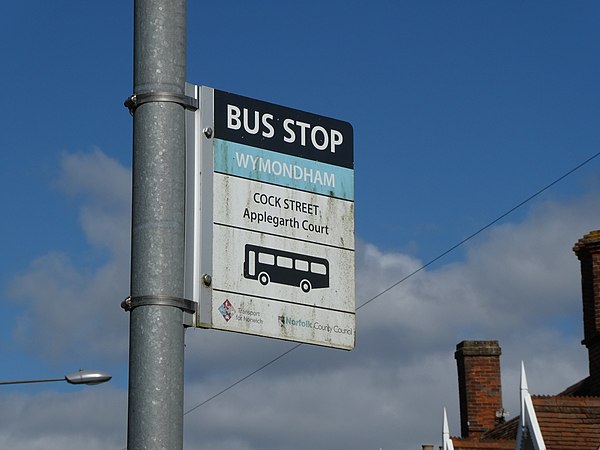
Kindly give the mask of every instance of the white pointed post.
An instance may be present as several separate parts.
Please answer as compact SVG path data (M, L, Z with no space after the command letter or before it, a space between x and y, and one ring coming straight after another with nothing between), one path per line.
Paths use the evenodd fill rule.
M525 362L521 361L520 387L520 409L519 426L517 434L517 442L522 442L524 433L526 426L526 416L527 412L526 410L525 399L528 393L528 388L525 370L524 363Z
M520 391L521 413L521 427L525 427L525 415L526 409L525 404L525 400L528 394L528 386L525 369L523 360L521 363L521 368L520 387Z
M443 413L443 450L454 450L453 444L451 438L450 440L450 435L446 408L444 408Z
M522 448L525 439L530 440L535 450L546 450L545 444L537 418L531 397L528 388L528 384L524 364L522 361L521 366L520 395L521 409L520 420L520 424L517 435L516 448Z

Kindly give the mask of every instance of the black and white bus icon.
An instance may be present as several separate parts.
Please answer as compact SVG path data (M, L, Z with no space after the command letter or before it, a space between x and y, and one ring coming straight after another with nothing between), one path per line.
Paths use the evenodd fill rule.
M249 244L245 244L244 278L258 280L262 285L266 285L270 282L292 286L298 286L307 294L312 288L329 288L329 263L327 259Z

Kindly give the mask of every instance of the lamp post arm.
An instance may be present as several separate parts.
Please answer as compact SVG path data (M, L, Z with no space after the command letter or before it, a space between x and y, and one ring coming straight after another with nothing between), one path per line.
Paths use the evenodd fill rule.
M21 384L38 383L51 382L66 381L65 377L61 378L46 379L32 380L26 380L4 381L0 381L0 385L6 385Z
M94 385L104 383L110 380L112 376L104 372L99 371L79 370L79 371L65 376L61 378L27 380L5 381L0 381L0 385L7 385L22 384L35 383L54 382L65 381L71 384L77 384Z

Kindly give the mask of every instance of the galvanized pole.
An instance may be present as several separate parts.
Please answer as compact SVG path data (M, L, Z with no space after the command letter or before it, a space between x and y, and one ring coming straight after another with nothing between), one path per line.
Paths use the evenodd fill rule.
M130 339L127 449L165 449L174 450L183 448L183 386L184 340L183 311L180 304L184 291L184 254L185 158L184 93L186 74L186 0L134 0L134 94L126 103L134 116L133 137L133 195L132 220L131 295L124 307L130 311Z

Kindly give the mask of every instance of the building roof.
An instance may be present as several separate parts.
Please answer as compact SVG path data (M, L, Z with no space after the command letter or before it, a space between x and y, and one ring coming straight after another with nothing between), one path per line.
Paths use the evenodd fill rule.
M532 400L539 425L547 450L597 450L600 446L600 397L543 396L532 395Z
M515 440L516 438L519 425L520 421L520 416L517 416L512 419L504 423L499 425L483 434L482 438L485 440Z
M592 389L590 377L589 376L572 385L567 388L558 395L563 396L592 396Z
M467 407L478 400L473 391L489 389L480 379L476 370L461 372L459 365L459 388L470 389L470 396L460 396L461 406L461 429L463 437L450 437L445 410L444 415L443 450L486 450L490 449L539 450L600 450L600 229L586 235L575 244L574 250L581 264L584 330L583 344L587 347L590 376L568 387L558 395L544 396L529 394L524 365L522 365L520 394L521 404L520 415L506 422L477 429L469 428L471 422L479 424L483 415L480 410L466 410L468 414L463 414L465 401ZM479 369L499 371L499 364L489 368L490 364L481 357L469 362L480 365ZM490 405L485 414L494 413L496 418L502 419L501 402L499 408L494 404ZM487 341L472 341L472 347Z
M598 450L600 446L600 397L584 397L570 396L569 389L559 395L551 396L532 395L532 401L543 439L547 450ZM480 438L469 438L451 437L455 450L497 450L514 449L520 421L520 415L484 433Z
M499 425L483 434L480 438L469 438L451 437L455 450L472 450L495 449L509 449L514 450L516 436L519 424L519 416Z
M454 450L514 450L515 444L515 439L509 440L488 440L473 438L474 439L452 437L452 441Z

